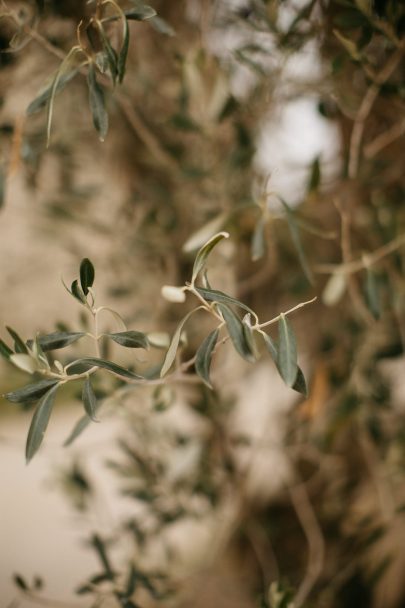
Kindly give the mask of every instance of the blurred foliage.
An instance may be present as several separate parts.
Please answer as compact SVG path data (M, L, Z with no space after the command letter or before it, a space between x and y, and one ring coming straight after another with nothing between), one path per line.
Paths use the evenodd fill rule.
M262 496L250 492L248 480L265 438L235 435L231 422L238 391L247 379L248 364L212 367L213 392L206 385L127 387L120 378L94 387L95 397L107 401L106 416L118 413L126 422L115 456L105 464L118 484L117 493L132 503L134 515L111 528L89 533L89 547L98 557L101 569L77 588L90 607L107 600L118 606L197 606L202 587L208 595L204 605L229 606L235 589L241 606L343 608L364 606L401 607L405 601L403 566L405 436L403 430L403 343L405 338L404 295L404 54L405 5L395 0L223 1L153 2L153 9L137 2L41 1L2 2L0 28L1 78L11 81L33 53L39 53L43 89L26 101L32 115L1 124L0 192L7 204L8 177L19 169L33 193L43 166L52 157L60 166L58 196L44 201L51 223L64 236L67 226L98 230L115 241L110 265L124 281L111 287L111 294L130 303L140 277L153 281L166 274L174 285L183 285L191 277L195 251L222 229L230 231L233 245L209 265L218 286L267 319L316 294L319 300L295 316L294 324L310 381L309 397L303 398L289 414L282 449L291 472L275 498L266 498L270 480L262 479ZM322 157L313 158L306 168L307 186L294 205L272 189L272 178L261 174L255 161L259 138L272 111L301 96L316 100L319 115L338 128L342 144L334 176L328 176ZM89 201L94 194L75 183L75 170L84 147L96 157L101 146L109 146L110 157L120 164L129 195L114 203L115 220L107 227L98 225ZM170 535L180 523L210 525L215 518L223 523L198 563L213 566L228 582L226 591L217 596L210 572L200 574L191 590ZM93 514L96 484L81 467L82 458L61 473L60 482L81 512ZM322 66L321 73L285 78L286 64L314 47ZM213 326L202 321L190 327L180 351L187 361ZM157 306L155 316L149 301L143 305L173 336L183 308ZM43 581L28 583L20 574L14 579L22 595L41 598ZM191 423L185 429L170 423L170 413L182 403ZM62 111L70 95L79 100L84 112L70 112L68 129ZM79 299L93 281L82 278L69 290ZM87 412L95 416L93 397L86 393ZM16 351L22 356L27 345L14 337ZM133 259L141 270L133 280ZM92 137L92 122L103 143ZM291 369L283 376L292 386ZM256 397L252 388L251 417ZM198 542L189 540L195 554Z

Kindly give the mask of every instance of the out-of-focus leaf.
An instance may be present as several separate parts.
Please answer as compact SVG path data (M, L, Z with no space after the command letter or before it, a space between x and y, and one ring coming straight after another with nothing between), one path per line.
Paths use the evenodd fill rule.
M225 232L220 232L209 239L198 252L195 259L193 267L192 276L193 285L199 273L203 269L209 255L215 246L223 239L229 237L229 233Z
M196 291L208 302L221 302L225 304L235 305L241 308L247 312L252 314L256 314L247 305L232 297L218 290L196 287Z
M355 43L353 40L345 36L340 32L334 28L333 32L336 37L349 54L351 58L355 61L360 61L361 55L359 52Z
M122 83L125 75L126 64L127 60L129 45L129 29L127 19L123 15L123 41L121 49L118 58L117 66L118 76L119 83Z
M187 253L191 252L201 247L219 231L222 228L226 221L228 217L228 213L221 213L211 220L201 228L191 235L183 245L182 250Z
M52 92L53 83L55 76L54 76L53 80L42 89L37 96L29 105L26 111L27 115L30 115L42 110L50 99ZM76 75L79 71L81 67L75 67L68 70L63 74L60 77L55 88L54 96L55 95L64 89L64 88Z
M138 331L129 331L114 333L104 334L122 346L130 348L138 348L149 349L149 341L147 337L144 333Z
M84 295L87 295L94 282L95 274L94 267L92 263L88 258L84 258L80 265L80 281L81 285Z
M16 403L23 403L36 401L42 397L49 389L56 385L58 381L53 379L49 379L29 384L15 391L4 394L3 397L11 402Z
M165 20L158 16L152 16L149 21L153 28L160 33L169 36L173 36L175 35L175 31L172 26L165 21Z
M14 341L14 348L16 353L22 353L26 354L28 353L28 349L26 345L17 332L10 327L6 325L6 329Z
M219 333L219 329L216 329L208 335L204 340L198 349L196 355L195 368L196 372L210 388L212 388L209 375L210 373L211 360L213 352L217 342Z
M293 389L306 397L308 396L308 390L306 380L304 375L300 367L298 367L298 369L296 379L292 387Z
M22 590L23 591L28 591L29 589L29 587L25 580L22 576L18 574L14 574L13 577L14 582L18 588Z
M13 353L13 352L8 346L1 338L0 340L0 354L4 359L8 361Z
M133 20L137 20L141 21L149 19L156 16L156 12L151 6L147 5L141 5L131 9L125 11L125 15L127 19Z
M80 436L81 433L90 425L92 421L90 417L86 414L77 421L73 428L71 432L63 444L64 447L67 447L72 444L75 439ZM100 402L98 402L95 409L95 415L101 406Z
M251 247L251 256L253 261L256 261L260 259L265 255L266 251L265 227L266 225L265 218L262 215L257 222L252 236Z
M255 358L246 339L242 323L238 316L226 304L218 303L217 306L221 313L228 329L229 335L236 350L240 355L241 357L250 362L254 362Z
M373 271L369 268L367 268L366 280L365 284L366 298L367 305L374 318L377 320L381 317L381 309L380 298L377 279Z
M164 285L161 289L161 294L168 302L183 303L186 299L185 289L177 286L168 285Z
M107 553L106 546L105 542L96 534L94 534L91 540L92 545L96 551L102 564L106 574L111 581L115 578L115 574L110 564Z
M94 126L99 135L100 140L104 141L108 131L108 114L106 110L104 91L102 87L97 81L95 68L93 64L89 65L87 80L89 92L89 104L93 119Z
M31 374L35 373L38 369L39 365L37 361L31 356L26 354L14 354L10 356L10 362L23 371Z
M89 417L94 423L100 421L96 418L97 404L97 400L94 392L89 378L86 378L83 387L82 396L82 400L84 408L86 412Z
M87 357L76 360L75 365L71 366L68 371L69 374L74 374L76 365L82 369L83 367L89 369L92 367L98 367L104 369L122 377L130 379L143 379L142 376L131 371L110 361L104 360L100 358L92 357Z
M278 324L279 341L277 362L278 360L278 369L282 378L288 386L293 387L296 381L298 370L296 341L295 336L288 320L284 314L280 314L280 318Z
M289 206L281 198L280 200L286 212L286 217L292 239L294 245L298 254L299 259L303 270L309 282L313 285L313 275L311 270L307 262L306 258L302 244L300 235L298 227L293 213Z
M189 312L180 322L177 327L173 336L168 350L165 357L160 373L160 377L164 377L171 367L175 359L176 355L180 342L181 335L183 328L185 324L192 314L202 307L199 307Z
M116 52L106 35L104 30L101 26L100 30L103 46L107 60L108 65L113 83L115 85L118 74L118 57Z
M50 417L54 402L55 394L59 384L56 384L43 396L34 413L31 423L28 434L26 446L26 460L28 464L38 450L43 440L44 435L49 422Z

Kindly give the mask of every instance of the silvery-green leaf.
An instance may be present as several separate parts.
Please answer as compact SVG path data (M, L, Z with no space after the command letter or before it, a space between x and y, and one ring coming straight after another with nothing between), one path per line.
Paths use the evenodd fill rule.
M241 357L250 362L254 362L255 358L246 339L242 323L238 316L226 304L218 303L217 306L223 317L225 322L232 342L236 350L241 356Z
M255 316L255 312L246 305L235 298L224 293L218 290L196 287L196 291L208 302L221 302L227 304L235 305L241 308L247 312Z
M288 386L293 387L297 377L298 370L296 341L294 333L287 318L286 318L284 314L280 314L280 318L278 324L279 344L278 351L277 366L280 374L284 381Z
M13 403L27 403L37 401L52 387L59 382L53 379L49 379L29 384L15 391L4 394L3 397L9 401Z
M70 345L77 341L81 338L86 335L84 332L55 332L42 336L37 336L38 343L45 352L47 351L60 349ZM26 343L30 346L34 342L30 340Z
M64 447L71 445L76 438L91 424L91 418L86 414L78 420L78 421L74 426L71 432L63 444ZM100 403L97 403L97 407L95 413L96 413L100 406Z
M83 386L82 397L82 401L86 412L90 419L95 422L98 422L98 419L96 418L97 404L97 400L94 392L89 378L86 378Z
M266 251L266 247L265 230L266 223L264 218L262 215L257 222L252 236L251 247L251 256L253 261L257 261L263 257Z
M292 385L293 390L294 390L302 394L306 397L308 396L308 390L306 380L304 375L300 367L298 367L298 369L296 379L293 386Z
M163 377L169 370L173 363L175 359L178 348L180 343L181 335L184 326L187 321L193 313L200 309L200 307L191 311L182 319L177 327L175 332L173 336L168 350L165 357L160 373L160 377Z
M46 85L39 93L35 99L30 103L26 111L27 115L33 114L41 110L45 107L51 96L54 77L50 83ZM75 67L68 70L63 74L60 77L57 83L54 94L55 95L64 89L64 88L76 75L79 71L81 67Z
M0 354L4 359L9 360L11 354L12 356L13 352L7 345L4 341L0 339Z
M127 331L115 333L104 334L122 346L130 348L138 348L149 349L149 341L147 337L144 333L138 331L134 331L130 330L132 331Z
M374 319L378 320L381 315L381 309L379 292L377 279L373 271L369 268L367 268L366 273L366 282L365 286L366 294L366 299L367 305L374 318Z
M104 30L101 26L100 31L104 50L111 76L114 86L118 75L118 59L117 54L115 50L112 46L104 31Z
M261 334L263 338L267 349L276 364L278 363L278 350L276 345L270 336L263 331L260 331Z
M39 366L38 362L31 356L27 354L12 354L9 360L17 367L23 371L32 374L38 370Z
M312 284L314 283L313 276L312 272L307 262L306 258L302 244L300 235L298 227L293 213L289 206L281 198L280 200L286 212L286 217L292 240L295 247L303 270L309 282Z
M26 460L28 464L39 448L42 442L50 417L53 406L56 391L59 385L57 383L44 395L38 404L33 416L29 430L26 445Z
M132 379L143 379L143 377L138 374L129 370L110 361L95 357L86 357L77 360L68 370L69 375L75 374L75 365L79 368L81 374L83 369L87 370L93 367L99 367L125 378Z
M222 228L226 221L228 217L228 213L222 213L217 216L211 220L201 228L189 237L182 247L182 250L187 253L191 252L201 247L214 235Z
M95 276L95 272L94 267L92 263L88 258L84 258L81 262L80 267L80 279L81 287L85 296L88 294L89 288L93 286Z
M201 249L197 253L193 267L192 278L193 285L199 273L203 268L210 253L215 246L223 239L229 237L229 233L225 232L220 232L209 239Z
M211 388L211 384L209 376L212 354L217 342L219 333L219 329L216 329L208 335L198 349L196 355L195 368L196 372L204 381Z
M26 354L28 353L28 349L26 345L17 332L10 327L6 325L6 329L14 341L14 348L16 353L22 353Z
M99 135L101 141L104 141L108 131L108 116L105 105L105 100L104 91L101 85L97 81L95 68L93 64L89 65L87 80L89 92L89 104L93 119L94 126Z
M327 306L333 306L339 302L343 295L346 289L347 285L346 275L342 273L337 272L332 274L326 284L322 294L322 302Z
M155 30L162 34L170 36L174 36L175 34L175 30L164 20L161 17L157 16L152 16L154 17L150 18L150 23Z

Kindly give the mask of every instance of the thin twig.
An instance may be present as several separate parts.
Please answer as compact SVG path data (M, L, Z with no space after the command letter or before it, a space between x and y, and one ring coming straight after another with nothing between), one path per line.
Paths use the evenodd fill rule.
M389 129L385 131L379 135L371 142L364 147L364 154L367 159L371 159L379 153L385 148L401 137L405 134L405 119L400 122L395 124Z
M263 328L269 326L278 322L281 318L281 314L284 316L288 315L296 311L301 308L310 304L316 301L317 297L315 295L315 297L308 301L303 302L284 312L269 321L252 326L252 329Z

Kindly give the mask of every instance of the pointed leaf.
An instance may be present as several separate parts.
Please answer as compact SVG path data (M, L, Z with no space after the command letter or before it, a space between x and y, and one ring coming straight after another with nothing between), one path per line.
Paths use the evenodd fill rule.
M108 131L108 115L106 111L104 91L101 85L97 82L95 68L93 64L90 63L88 73L87 80L89 92L89 104L93 119L93 124L99 135L101 141L104 141Z
M223 316L225 322L231 339L236 350L241 356L241 357L250 362L254 362L255 359L245 336L242 323L238 316L226 305L222 303L218 303L217 306Z
M176 329L171 341L170 345L165 357L160 373L160 377L163 377L167 373L174 362L179 345L182 331L185 324L192 314L202 307L199 307L189 312L180 322Z
M81 338L86 335L84 332L56 332L49 334L38 337L38 343L44 352L48 351L60 349L70 345L77 341ZM33 344L33 341L29 340L27 343L30 348Z
M223 227L228 218L228 213L221 213L211 220L201 228L191 235L184 244L182 248L183 252L188 253L200 248L213 236Z
M298 371L296 341L295 336L288 320L283 313L281 315L278 323L279 343L277 365L279 372L284 381L288 386L293 387L296 380Z
M12 356L13 352L7 345L4 341L0 339L0 354L4 359L9 360L11 354Z
M37 96L29 105L26 111L27 115L31 115L41 110L45 107L51 96L54 79L42 89ZM76 67L66 71L66 73L62 74L59 79L56 86L54 94L55 95L64 89L64 88L76 75L79 71L81 67Z
M53 379L44 380L34 383L29 384L15 391L4 394L3 397L9 401L15 403L25 403L37 401L39 399L53 386L59 382Z
M17 332L7 325L6 328L11 337L13 338L14 342L14 348L16 353L23 353L27 354L28 353L28 349L26 345L19 335L18 336Z
M92 263L88 258L84 258L80 265L80 281L83 292L85 296L87 296L89 289L93 285L95 276L95 272L94 267Z
M31 423L28 434L26 446L26 460L28 464L38 450L43 440L44 435L49 422L50 417L54 402L55 394L59 384L56 384L43 396L34 413Z
M119 83L122 83L125 75L126 65L128 53L129 45L129 29L127 19L123 15L123 41L121 49L118 58L117 67L118 75L118 79Z
M89 378L87 377L84 383L82 394L82 400L84 407L85 411L92 421L97 422L99 421L96 417L97 405L97 400L95 395Z
M130 330L132 331L127 331L115 333L104 334L122 346L129 348L138 348L149 349L149 342L147 336L143 333L138 331L134 331Z
M308 390L306 380L304 375L300 367L298 367L298 369L296 379L293 386L292 385L293 390L294 390L302 394L306 397L308 396Z
M278 350L276 345L272 338L267 334L263 331L260 331L260 335L261 334L263 338L267 349L276 364L278 363Z
M235 305L241 308L247 312L255 316L254 311L246 305L235 298L224 293L218 290L195 287L196 291L208 302L221 302L227 304Z
M110 361L107 361L100 358L92 357L87 357L76 360L75 365L73 365L69 368L68 373L71 374L77 373L74 370L76 365L82 369L82 367L89 369L92 367L99 367L125 378L132 379L143 379L143 377L133 372Z
M280 200L286 212L286 217L292 240L295 247L303 270L309 282L312 284L314 283L313 276L312 272L307 262L306 258L302 244L300 235L298 227L293 213L289 206L281 198Z
M213 352L217 342L219 333L219 329L216 329L208 335L197 350L195 364L195 370L196 372L211 389L212 387L209 376L210 372L211 360Z
M82 290L79 286L77 280L74 280L71 285L71 289L70 293L80 302L83 304L86 304L86 299L84 294Z
M209 239L201 249L197 253L193 267L192 278L192 283L194 283L199 273L203 268L210 253L215 246L223 239L229 237L229 233L225 232L220 232Z

